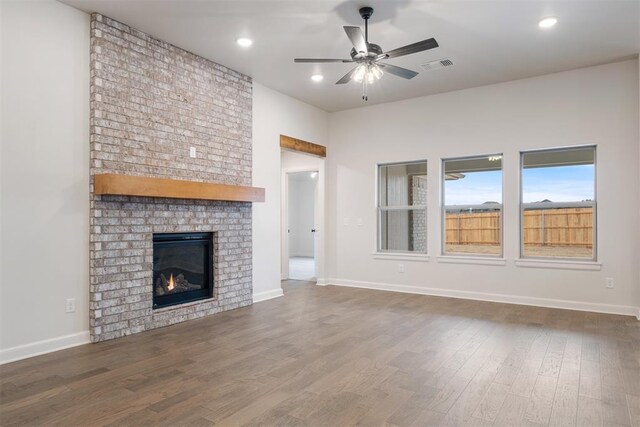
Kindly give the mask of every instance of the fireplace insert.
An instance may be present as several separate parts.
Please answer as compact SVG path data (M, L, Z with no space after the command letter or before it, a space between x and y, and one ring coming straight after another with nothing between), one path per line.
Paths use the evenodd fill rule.
M213 296L213 233L166 233L166 234L153 234L153 309L157 308L185 303L186 302L210 298Z

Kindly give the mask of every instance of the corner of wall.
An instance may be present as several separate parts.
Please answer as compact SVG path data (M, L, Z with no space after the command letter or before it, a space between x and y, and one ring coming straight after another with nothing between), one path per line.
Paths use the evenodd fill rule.
M254 80L253 103L253 185L266 188L266 202L254 206L253 239L254 251L253 266L255 300L263 295L274 295L282 291L281 284L281 174L281 162L280 135L287 135L327 146L328 134L328 113L322 110L262 85Z

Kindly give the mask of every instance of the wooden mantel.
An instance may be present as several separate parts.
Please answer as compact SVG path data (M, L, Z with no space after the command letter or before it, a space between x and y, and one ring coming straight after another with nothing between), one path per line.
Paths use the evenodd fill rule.
M98 195L118 195L150 197L209 200L247 202L265 202L265 188L209 183L193 181L145 177L137 176L110 174L96 174L94 181L94 192Z

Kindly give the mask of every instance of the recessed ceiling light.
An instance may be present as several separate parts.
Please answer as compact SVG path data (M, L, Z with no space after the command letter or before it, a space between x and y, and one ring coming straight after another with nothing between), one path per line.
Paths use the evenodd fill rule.
M323 80L323 75L319 74L315 74L311 76L311 80L315 82L319 82Z
M242 47L248 47L252 45L253 43L253 41L251 39L247 38L239 38L237 39L236 40L237 44L241 46Z
M540 28L550 28L554 26L557 22L557 18L555 17L547 17L540 20L538 24Z

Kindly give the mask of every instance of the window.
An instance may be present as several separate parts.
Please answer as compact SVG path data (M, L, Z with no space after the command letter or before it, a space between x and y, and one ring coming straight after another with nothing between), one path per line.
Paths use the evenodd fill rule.
M596 152L595 147L579 147L564 149L535 151L521 153L521 257L528 258L595 259L595 223L596 209L595 186L595 164Z
M442 176L443 194L443 255L456 255L469 254L487 256L502 256L502 154L487 156L443 160Z
M426 214L427 200L427 161L378 165L378 252L403 252L426 253L427 247Z

